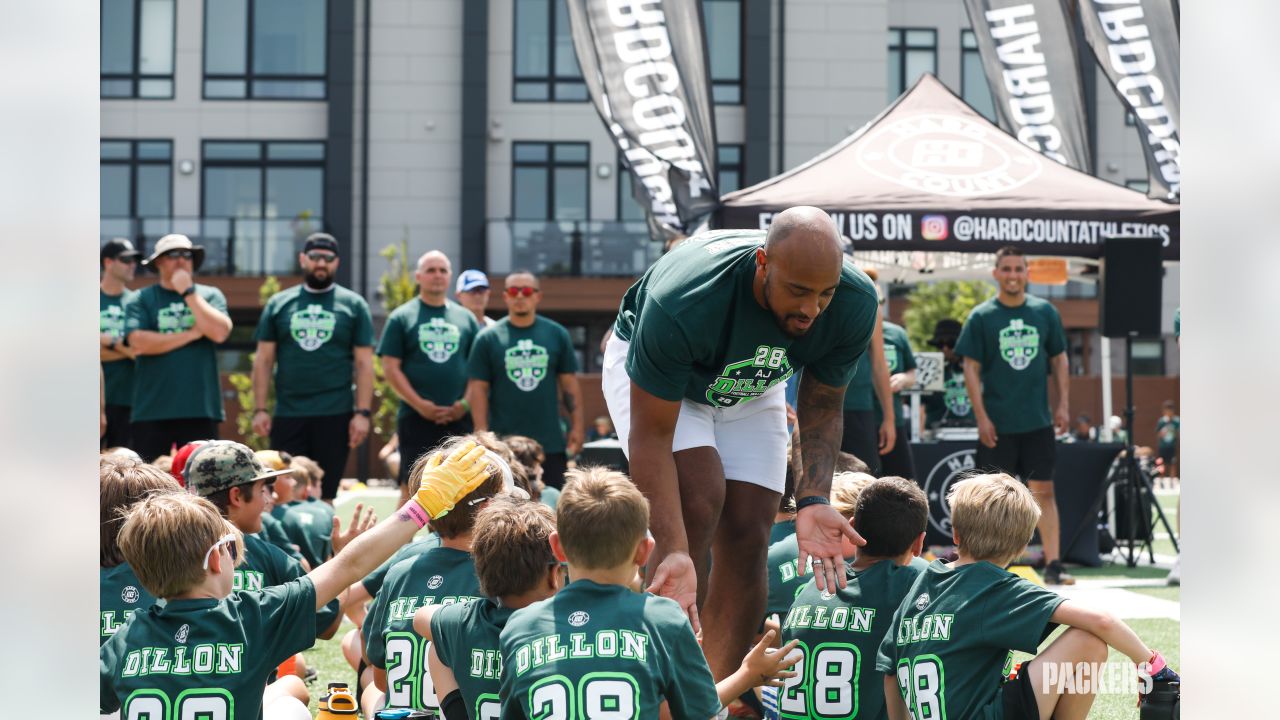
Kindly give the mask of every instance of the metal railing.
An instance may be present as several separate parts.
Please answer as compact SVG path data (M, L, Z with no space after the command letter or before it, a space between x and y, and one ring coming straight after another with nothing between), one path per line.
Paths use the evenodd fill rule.
M662 253L662 243L650 239L646 222L602 221L591 220L569 221L533 221L502 219L492 219L487 222L488 271L500 274L517 269L527 269L541 275L594 276L634 276L642 274Z
M160 237L172 233L181 233L205 248L205 259L200 271L205 274L253 276L275 274L295 274L299 271L296 257L306 236L325 227L322 219L317 217L301 218L157 217L150 218L128 217L101 217L100 222L100 245L113 237L128 237L145 257Z

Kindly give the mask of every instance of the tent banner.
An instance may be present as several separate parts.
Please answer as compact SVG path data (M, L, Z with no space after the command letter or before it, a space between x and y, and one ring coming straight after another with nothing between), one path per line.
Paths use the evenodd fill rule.
M975 33L1000 126L1024 144L1069 167L1092 174L1092 155L1088 138L1084 99L1072 22L1063 5L1064 0L965 0L970 20Z
M1135 117L1145 152L1149 175L1149 196L1163 200L1177 199L1180 195L1179 70L1180 41L1174 0L1079 0L1078 8L1087 41L1121 100Z
M631 169L634 195L645 211L654 239L667 239L691 232L701 219L718 207L716 140L710 78L706 60L700 0L568 0L572 39L591 99Z
M1117 236L1156 237L1162 240L1162 254L1165 259L1176 259L1178 251L1177 211L1175 205L1166 218L1108 218L1104 212L1078 218L1052 218L1008 214L919 211L851 212L828 210L840 234L852 240L852 250L943 251L993 252L1007 245L1019 246L1030 255L1063 255L1081 257L1100 257L1104 239ZM745 217L744 208L725 208L726 227L756 227L766 230L776 212L755 211L752 218Z

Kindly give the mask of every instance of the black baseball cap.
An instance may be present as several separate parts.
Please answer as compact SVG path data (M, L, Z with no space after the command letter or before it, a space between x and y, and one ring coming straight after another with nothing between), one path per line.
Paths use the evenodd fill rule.
M337 240L330 234L321 232L317 232L310 235L306 238L303 250L304 253L314 250L326 250L336 254L340 254Z
M962 325L959 321L948 318L937 320L933 334L933 337L928 340L928 344L936 348L946 345L954 346L962 330Z
M106 242L100 249L100 260L111 259L118 259L122 257L140 257L141 254L128 239L117 237Z

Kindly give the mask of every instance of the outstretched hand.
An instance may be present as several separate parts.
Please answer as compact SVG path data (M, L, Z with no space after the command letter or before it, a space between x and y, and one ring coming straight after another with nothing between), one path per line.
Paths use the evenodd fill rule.
M358 503L352 516L350 524L344 533L341 529L341 519L335 514L332 521L331 537L332 551L334 555L338 553L359 535L374 527L377 523L376 511L371 507L365 508L363 504Z
M799 653L791 656L791 652L798 644L800 640L794 639L780 648L775 649L771 647L777 634L775 630L770 629L762 637L742 661L742 667L746 668L754 687L766 686L775 687L782 687L786 679L795 677L797 673L791 670L803 656Z
M697 577L695 568L689 554L681 552L673 552L662 559L655 572L653 581L646 590L652 593L675 600L686 613L695 634L701 633L701 628L697 606Z
M796 535L799 552L798 574L803 576L811 559L817 588L821 591L833 593L847 584L841 538L847 536L854 545L860 546L867 543L840 513L829 505L817 504L802 508L796 515Z
M489 464L486 458L486 448L468 440L445 459L440 453L434 453L425 463L420 487L414 499L432 519L442 517L452 510L456 503L489 478Z

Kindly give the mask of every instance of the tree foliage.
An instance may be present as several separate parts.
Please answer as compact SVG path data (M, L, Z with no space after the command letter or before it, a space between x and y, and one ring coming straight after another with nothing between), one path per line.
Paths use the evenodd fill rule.
M236 391L238 407L236 418L236 427L245 444L255 450L270 449L270 438L254 433L252 423L255 406L253 395L251 374L240 372L228 375L228 381ZM281 287L278 277L271 275L263 279L258 292L260 306L265 306L270 297L280 291ZM268 407L273 406L274 388L269 388ZM248 358L251 366L255 356L251 353Z
M912 346L918 350L930 349L927 342L933 335L934 328L938 320L950 318L964 323L973 307L995 295L995 286L986 281L943 281L934 283L916 285L908 295L909 306L904 313L905 326Z

